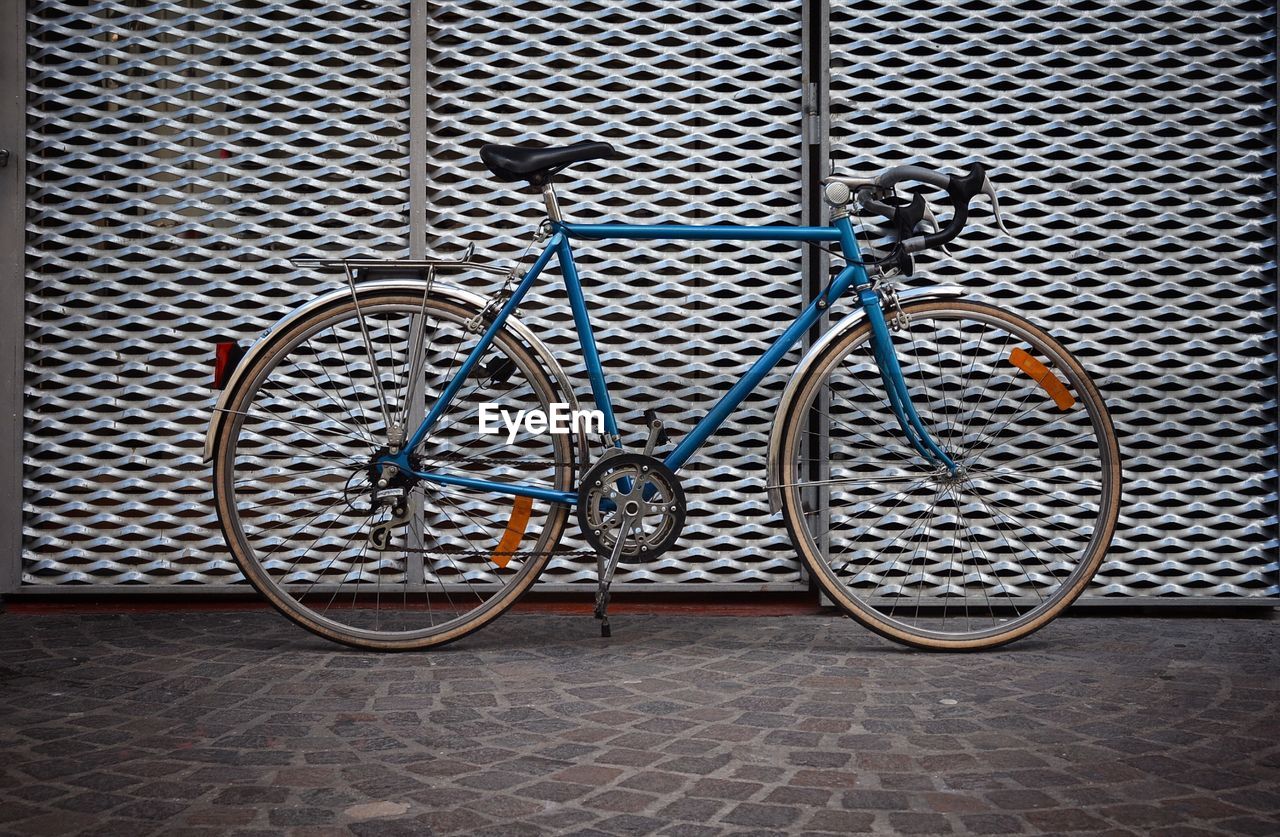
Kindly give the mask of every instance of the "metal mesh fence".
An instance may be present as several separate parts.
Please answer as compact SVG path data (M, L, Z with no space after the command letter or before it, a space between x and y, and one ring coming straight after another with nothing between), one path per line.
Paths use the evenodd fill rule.
M26 380L26 469L24 582L37 585L219 583L238 575L214 520L207 466L199 461L210 409L213 341L220 337L250 340L330 278L300 275L284 259L311 251L404 253L407 232L408 2L289 2L260 3L38 2L28 3L28 308Z
M628 155L622 160L572 168L562 175L559 191L567 220L587 222L798 223L800 202L800 10L797 4L714 2L691 8L655 3L547 5L490 3L432 3L426 40L431 91L426 126L432 162L428 190L429 249L448 251L450 240L476 240L496 259L520 254L542 213L541 200L514 184L497 183L476 154L483 142L568 142L588 138L612 142ZM618 417L628 446L644 446L643 408L655 406L674 438L691 427L798 311L802 292L798 246L675 242L574 244ZM681 473L691 509L679 547L654 562L621 566L618 583L795 583L800 565L781 525L768 515L763 466L772 408L786 380L782 370L770 377ZM543 334L590 401L559 276L548 270L542 287L523 307L521 316ZM594 580L595 563L557 557L543 579L557 583ZM572 532L564 541L566 551L585 548Z
M837 170L868 175L886 166L913 162L955 170L977 160L992 165L1016 238L1001 237L991 224L979 223L954 250L956 258L934 257L916 274L919 283L953 282L1022 313L1064 339L1099 382L1115 418L1125 460L1126 496L1116 541L1087 596L1276 596L1275 115L1274 8L1262 2L1166 2L1155 3L935 3L904 6L870 2L832 3L832 145ZM1053 514L1054 503L1036 503L1029 512Z
M212 338L250 339L334 278L292 270L285 258L319 251L403 256L409 248L409 130L426 137L426 228L413 243L441 252L470 240L499 263L522 252L540 212L536 197L491 179L476 155L482 142L611 140L628 158L569 171L560 192L569 220L711 223L798 223L800 203L801 10L791 3L573 4L429 3L418 48L429 93L421 122L409 119L410 2L278 0L268 3L28 0L28 248L24 582L30 586L220 584L237 578L214 521L202 447ZM953 258L925 263L919 282L956 281L1021 312L1064 339L1098 378L1114 411L1126 456L1126 504L1117 541L1091 595L1276 595L1274 11L1258 2L1068 5L832 3L832 145L838 171L865 173L912 161L953 169L978 158L998 167L1017 239L988 236L984 215ZM602 243L577 249L620 419L640 445L640 410L654 404L675 436L687 430L800 306L800 254L794 245ZM689 466L686 488L694 506L680 549L653 563L624 566L620 583L796 584L800 566L762 491L764 446L786 362ZM522 312L580 381L565 302L552 274ZM548 571L551 582L588 582L595 569L565 554Z

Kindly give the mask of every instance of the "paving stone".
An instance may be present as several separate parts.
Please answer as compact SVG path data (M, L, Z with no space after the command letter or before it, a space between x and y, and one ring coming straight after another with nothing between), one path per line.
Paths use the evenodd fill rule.
M669 793L686 785L689 780L688 776L657 771L644 771L626 777L619 782L619 786L655 793Z
M724 822L747 826L761 826L775 828L785 828L798 820L801 815L801 809L793 806L771 805L752 803L741 803L721 817Z
M805 825L807 829L820 832L847 833L868 832L873 830L874 815L866 813L850 811L818 810L810 818Z
M335 818L335 812L308 806L295 808L271 808L268 813L268 821L273 825L286 827L323 825L332 822Z
M726 800L743 800L748 799L764 787L761 783L739 781L713 778L714 779L701 779L694 783L685 793L688 797L705 797Z
M1220 827L1234 834L1256 835L1260 837L1280 833L1280 816L1273 816L1269 818L1248 817L1228 819L1221 822Z
M788 770L782 767L757 764L749 764L735 767L730 775L732 779L754 782L767 783L773 785L779 784L785 777Z
M983 835L994 834L1020 834L1029 831L1027 821L1017 816L1004 814L973 814L960 816L961 821L970 833Z
M347 827L355 837L433 837L433 833L426 823L414 818L403 818L391 820L382 819L353 823Z
M723 833L723 828L687 823L679 823L665 828L659 833L665 837L715 837Z
M904 793L870 789L857 789L844 792L840 798L841 805L847 809L905 810L908 806L908 796Z
M895 773L889 772L879 774L879 782L882 789L893 790L930 791L935 789L936 783L933 777L927 774L905 773Z
M989 653L955 656L904 652L836 617L734 618L625 614L604 643L588 617L514 613L442 652L380 656L324 644L270 612L0 615L0 835L289 835L293 837L568 834L771 835L898 833L1151 835L1280 834L1280 685L1280 624L1273 620L1065 618L1027 642Z
M176 817L187 810L189 806L181 802L169 802L157 800L141 799L127 803L115 809L112 813L117 816L159 821L165 821Z
M827 805L833 794L831 790L819 788L803 788L787 786L773 788L762 801L773 804L788 805L795 805L805 808L820 808Z
M943 815L930 813L907 812L895 811L888 815L889 822L894 832L901 834L945 834L952 833L954 829Z
M1093 814L1077 809L1058 809L1054 810L1028 812L1026 818L1028 822L1039 830L1048 833L1083 831L1095 833L1105 830L1110 824Z
M727 804L721 800L707 799L681 798L672 802L658 812L660 817L670 820L688 820L696 822L704 822L709 820Z
M788 758L788 763L799 766L817 768L841 768L848 764L851 758L850 753L826 751L819 751L803 749L789 753Z
M985 795L995 809L1019 810L1051 808L1059 807L1059 803L1051 796L1041 791L1023 790L996 790Z
M585 808L628 813L637 813L643 811L655 802L656 796L622 789L611 789L586 799L583 803Z
M795 786L840 789L854 788L858 783L858 774L853 772L826 770L797 770L788 783Z
M623 814L604 819L597 824L599 828L609 833L628 835L646 835L654 833L667 824L659 819L631 814Z

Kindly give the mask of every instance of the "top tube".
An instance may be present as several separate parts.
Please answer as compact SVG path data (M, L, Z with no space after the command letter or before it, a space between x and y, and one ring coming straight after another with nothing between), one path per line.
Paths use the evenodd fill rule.
M596 224L575 224L560 222L553 227L571 238L593 239L654 240L772 241L840 241L840 231L834 227L794 226L781 225L775 226L701 225L668 224L652 225L633 225L618 223Z

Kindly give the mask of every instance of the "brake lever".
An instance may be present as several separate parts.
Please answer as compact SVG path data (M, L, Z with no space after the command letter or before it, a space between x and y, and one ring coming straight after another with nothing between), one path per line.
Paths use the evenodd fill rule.
M893 223L896 211L909 207L906 203L890 203L870 197L859 197L862 207L884 217ZM912 196L912 202L919 201L917 207L920 212L920 217L918 223L927 223L931 227L930 232L936 233L941 229L941 225L927 200L918 193ZM944 244L938 248L948 257L952 255ZM914 227L906 238L916 233Z
M981 189L981 194L985 195L990 202L993 214L998 228L1006 235L1013 236L1004 223L997 195L994 187L988 175L984 173L983 185Z
M922 222L927 222L931 228L928 232L933 233L938 232L941 228L936 216L926 200L924 206L924 212L922 218ZM953 256L945 244L938 246L942 253L949 257Z

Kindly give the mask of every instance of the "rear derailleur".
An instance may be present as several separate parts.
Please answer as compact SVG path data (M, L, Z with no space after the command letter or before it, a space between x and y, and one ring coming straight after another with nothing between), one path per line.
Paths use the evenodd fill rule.
M381 552L390 549L392 544L392 532L407 523L410 517L409 496L415 481L391 463L381 465L371 464L368 469L370 506L369 511L371 518L383 508L389 509L389 517L369 527L368 539L371 547Z

